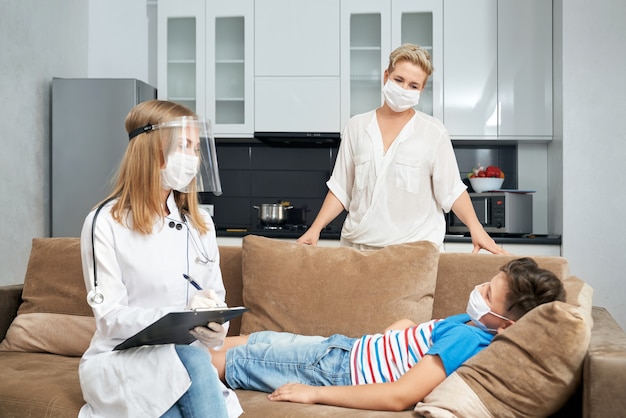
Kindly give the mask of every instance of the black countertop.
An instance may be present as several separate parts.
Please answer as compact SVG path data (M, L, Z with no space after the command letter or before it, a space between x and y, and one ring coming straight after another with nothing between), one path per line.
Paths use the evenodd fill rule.
M278 229L266 229L254 228L250 229L242 228L233 228L224 230L217 229L217 237L242 237L252 234L271 238L288 239L298 239L304 232L304 230ZM542 245L561 245L561 235L549 234L550 235L538 234L490 234L497 244L519 244ZM471 243L471 237L467 234L463 234L455 235L451 234L445 236L444 242L453 243ZM340 230L325 230L320 235L320 239L331 240L340 240Z
M497 244L518 244L541 245L561 245L561 235L553 234L489 234ZM471 243L471 238L469 234L457 235L450 234L445 236L444 242L453 243Z

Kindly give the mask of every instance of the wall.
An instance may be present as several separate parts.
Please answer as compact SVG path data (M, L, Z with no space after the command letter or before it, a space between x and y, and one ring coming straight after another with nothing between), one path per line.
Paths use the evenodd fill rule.
M149 84L148 53L149 55L148 40L149 30L146 0L89 0L89 22L88 77L93 78L136 78Z
M623 73L626 66L626 49L623 44L626 37L626 3L622 0L607 0L591 3L585 0L559 0L562 11L563 38L562 43L562 84L563 208L563 255L569 259L571 272L591 283L595 290L593 304L607 307L623 328L626 328L626 285L623 261L626 244L626 223L622 222L626 205L626 194L623 189L625 176L624 164L626 153L626 78Z
M0 0L0 97L2 101L0 117L0 206L3 211L0 236L0 264L3 272L0 278L0 285L23 282L32 238L47 236L49 229L49 188L50 82L53 76L66 77L87 77L87 38L88 4L80 0L57 0L53 1L27 0Z

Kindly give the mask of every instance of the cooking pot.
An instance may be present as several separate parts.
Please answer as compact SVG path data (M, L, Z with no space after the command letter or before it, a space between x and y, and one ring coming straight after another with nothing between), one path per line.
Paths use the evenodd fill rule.
M259 206L252 206L259 211L258 219L264 224L273 225L280 225L284 224L287 218L286 211L293 208L293 206L288 206L281 204L262 204Z

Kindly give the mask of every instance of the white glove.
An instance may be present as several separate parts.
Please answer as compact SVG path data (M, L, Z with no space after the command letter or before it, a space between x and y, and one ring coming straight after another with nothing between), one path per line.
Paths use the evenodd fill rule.
M194 295L187 306L187 309L193 310L194 309L226 307L226 305L220 298L214 290L210 289L199 291Z
M223 345L227 331L225 327L218 323L214 322L210 322L207 327L198 326L191 330L190 329L190 333L205 346L210 349L218 347Z

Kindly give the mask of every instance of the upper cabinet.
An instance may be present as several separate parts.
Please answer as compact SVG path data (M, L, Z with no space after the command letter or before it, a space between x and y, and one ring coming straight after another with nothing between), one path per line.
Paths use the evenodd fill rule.
M233 0L226 2L196 0L181 2L174 0L158 0L158 15L159 50L158 59L158 97L168 99L188 106L201 116L207 116L213 124L214 135L222 137L252 137L254 116L254 91L253 84L254 50L253 46L254 0Z
M255 131L266 132L284 131L303 132L340 132L340 54L339 3L335 0L297 1L291 0L255 0Z
M171 100L183 104L201 115L206 115L206 105L205 101L206 81L205 67L206 61L206 29L205 4L204 0L190 0L182 3L174 0L160 0L158 4L158 65L157 70L158 86L158 98Z
M453 139L464 140L480 139L548 141L552 137L552 2L543 0L475 0L471 2L464 0L445 0L444 47L444 106L443 121Z
M498 5L498 86L500 106L500 115L499 136L503 138L510 137L527 137L531 139L551 139L553 135L553 80L552 57L552 1L540 0L521 0L515 1L499 0Z
M372 110L380 106L383 101L381 91L384 71L387 67L390 52L404 43L414 43L426 48L431 55L435 71L429 80L416 109L441 118L443 113L442 109L443 25L442 0L415 1L409 0L341 0L341 73L342 77L341 112L342 127L354 115Z
M419 44L431 53L434 69L416 109L442 119L454 140L547 141L552 138L552 1L544 0L319 0L314 1L294 0L158 0L158 96L182 103L213 120L215 136L251 138L255 132L341 132L351 116L375 109L382 104L382 80L390 52L403 43Z

